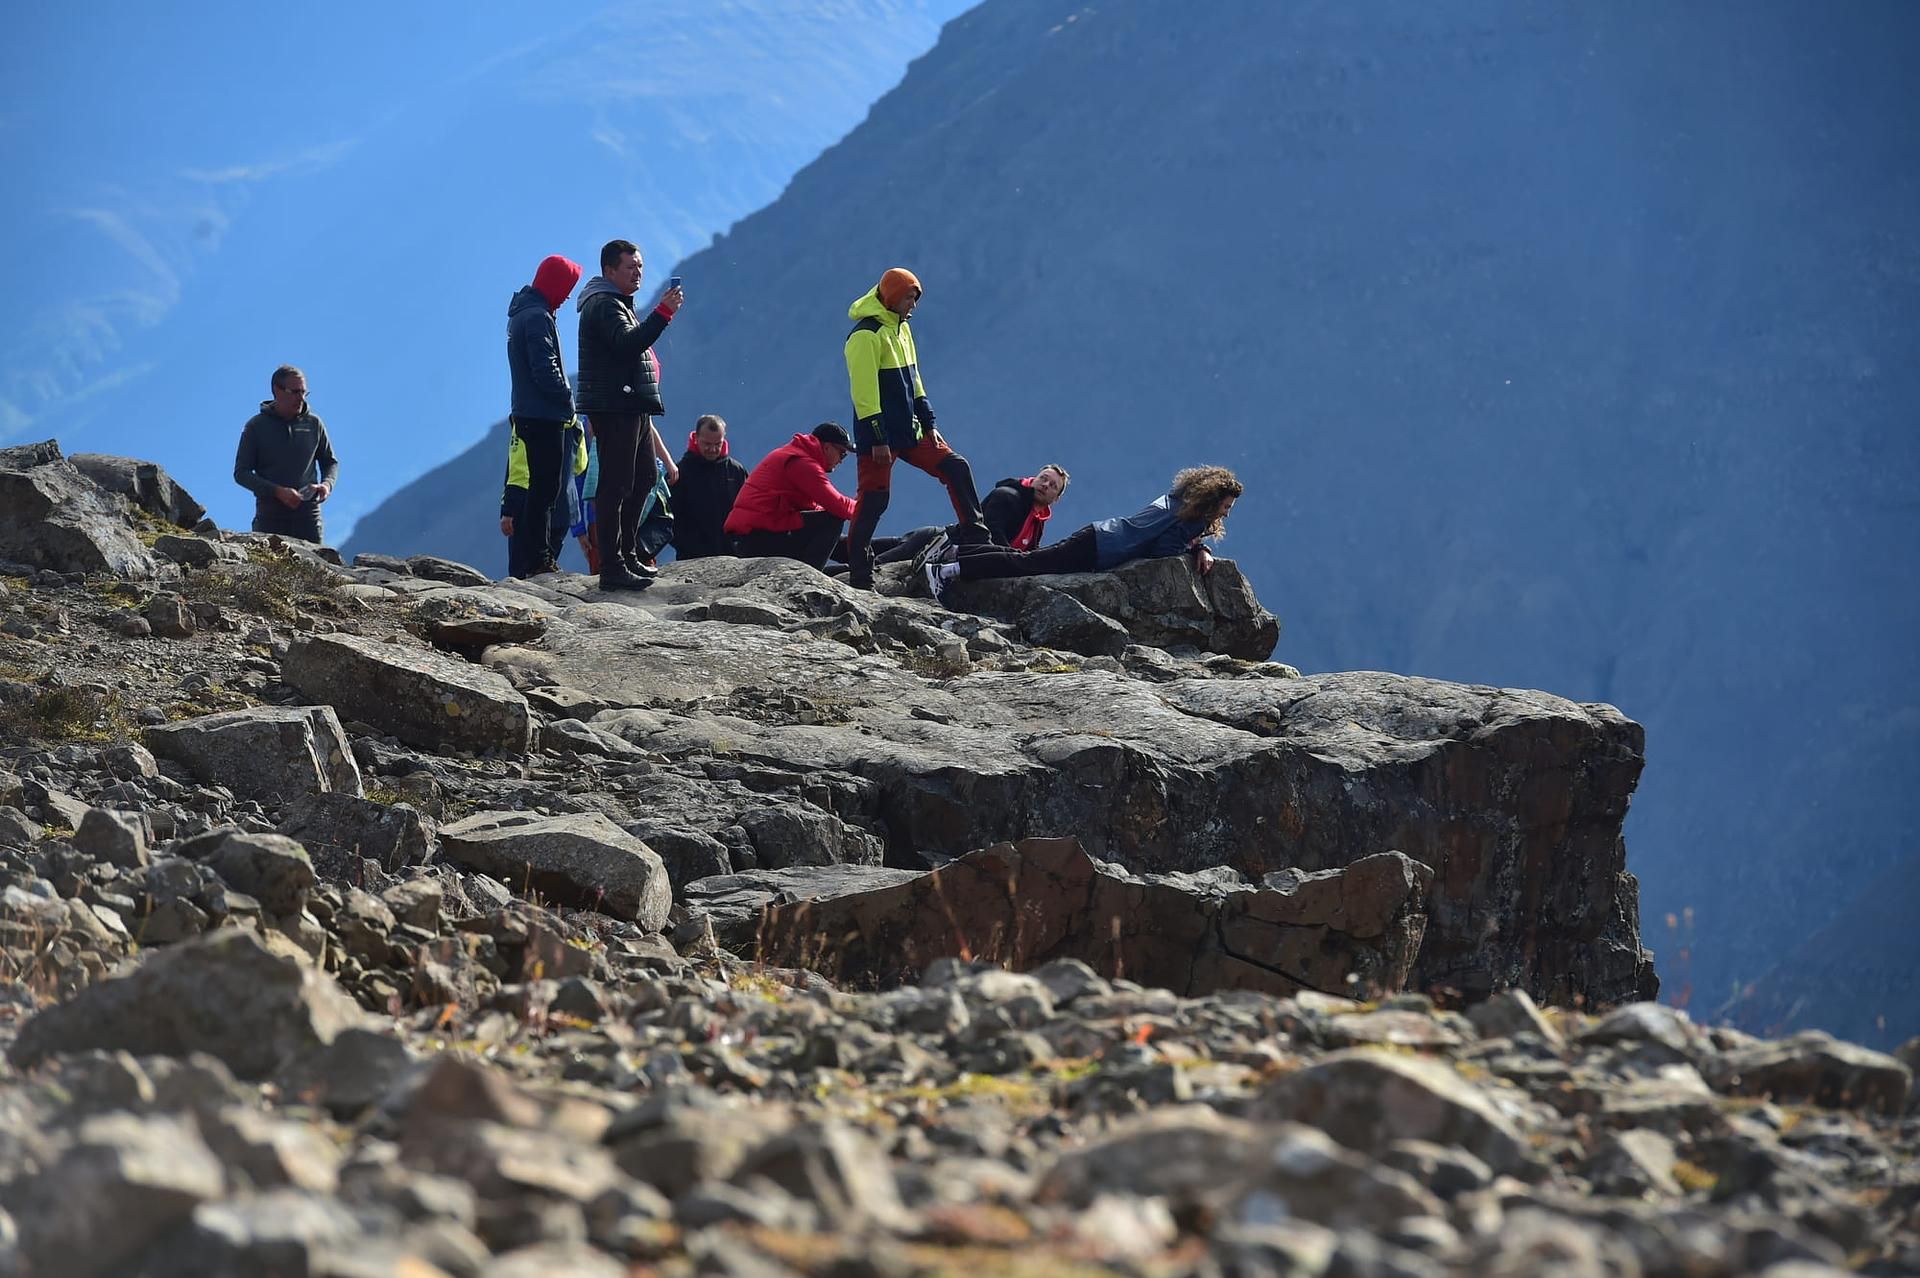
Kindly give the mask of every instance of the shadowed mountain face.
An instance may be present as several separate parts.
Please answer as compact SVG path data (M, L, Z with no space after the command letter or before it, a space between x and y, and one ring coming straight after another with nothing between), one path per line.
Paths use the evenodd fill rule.
M1920 685L1909 652L1920 610L1911 567L1920 513L1913 421L1920 383L1920 155L1905 68L1920 51L1920 9L1901 3L1624 4L1564 11L1526 4L1213 5L995 0L957 20L861 127L797 176L782 198L682 264L691 300L667 347L668 439L678 445L696 412L726 415L746 463L793 430L850 414L839 353L846 305L892 263L912 265L928 289L915 323L927 385L945 431L986 481L1058 459L1075 474L1057 528L1140 505L1185 463L1223 461L1249 481L1226 544L1287 624L1277 656L1310 669L1379 668L1613 701L1648 727L1648 770L1627 832L1655 948L1666 913L1693 909L1692 1002L1709 1011L1828 921L1872 880L1918 855L1895 806L1920 757ZM432 541L400 517L369 516L356 547L500 556L492 520L501 460L490 441L473 463L479 488L405 490L394 500L468 529L469 542ZM904 474L888 525L930 521L944 508L935 484ZM1874 998L1892 1039L1920 1030L1920 994ZM1795 1023L1854 1018L1844 987ZM1920 958L1914 931L1867 942Z

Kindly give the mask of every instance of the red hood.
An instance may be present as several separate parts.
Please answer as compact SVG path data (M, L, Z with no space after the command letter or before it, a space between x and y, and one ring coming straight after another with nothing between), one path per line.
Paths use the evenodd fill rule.
M539 264L532 285L547 303L550 311L557 311L570 294L582 275L582 268L576 263L560 255L550 255Z

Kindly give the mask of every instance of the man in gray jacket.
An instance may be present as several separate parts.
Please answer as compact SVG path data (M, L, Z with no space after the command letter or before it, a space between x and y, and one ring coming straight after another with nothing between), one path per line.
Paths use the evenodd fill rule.
M324 541L320 507L336 485L339 468L325 426L306 404L307 382L300 368L282 364L271 376L272 396L246 424L236 454L234 481L255 494L256 508L251 530L318 543Z

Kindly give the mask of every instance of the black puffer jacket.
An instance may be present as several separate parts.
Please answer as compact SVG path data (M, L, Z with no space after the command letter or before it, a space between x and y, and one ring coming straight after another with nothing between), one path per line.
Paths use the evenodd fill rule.
M605 277L595 276L583 289L576 305L580 316L577 349L578 370L574 398L578 412L661 416L665 411L659 388L658 362L651 348L671 320L671 315L658 306L643 319L636 320L631 299L617 290Z

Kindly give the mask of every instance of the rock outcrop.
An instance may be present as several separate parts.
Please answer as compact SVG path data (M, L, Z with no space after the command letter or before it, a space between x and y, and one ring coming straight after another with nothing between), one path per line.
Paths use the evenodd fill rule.
M1653 1002L1618 831L1642 761L1639 729L1607 706L1378 674L1311 676L1183 643L1094 656L1031 647L1013 623L850 590L797 564L719 560L668 567L644 593L607 597L581 577L475 586L457 566L370 561L353 569L219 534L260 577L239 591L220 557L165 588L41 571L0 583L8 675L0 691L0 1039L15 1072L0 1077L0 1274L455 1273L986 1271L1406 1275L1569 1273L1791 1274L1790 1265L1900 1272L1920 1264L1912 1182L1915 1044L1890 1057L1816 1034L1760 1041ZM408 703L466 706L476 686L523 738L452 737ZM446 655L437 621L537 617L543 631ZM193 619L193 641L127 637L134 614Z
M72 573L104 573L115 577L142 580L155 576L156 562L127 524L125 500L104 490L63 457L57 443L51 440L38 444L0 449L0 559L32 567Z
M184 529L195 529L207 516L206 508L156 463L104 454L74 454L68 459L74 467L104 491L125 497L133 505L160 519Z
M1228 664L1241 678L1204 677L1141 658L1158 683L1051 659L1020 669L966 667L933 684L881 656L859 654L859 636L900 632L928 613L915 602L844 595L799 565L720 560L673 566L640 600L645 615L599 603L561 609L539 649L496 646L486 659L524 685L590 686L608 708L589 720L656 754L738 759L799 777L846 773L870 782L892 861L953 857L994 843L1036 835L1077 837L1092 855L1146 874L1227 866L1253 879L1280 868L1332 869L1380 851L1400 850L1436 872L1415 984L1453 988L1470 998L1516 984L1543 1000L1605 1003L1651 994L1658 986L1638 939L1637 900L1619 831L1644 759L1640 728L1608 706L1582 706L1546 695L1363 672L1290 679L1284 669ZM759 597L778 625L733 625L716 638L698 588ZM955 619L953 642L986 648L1001 641L991 625ZM825 622L858 626L852 642L808 641ZM786 698L798 713L765 714L774 698ZM832 724L803 711L827 706Z

